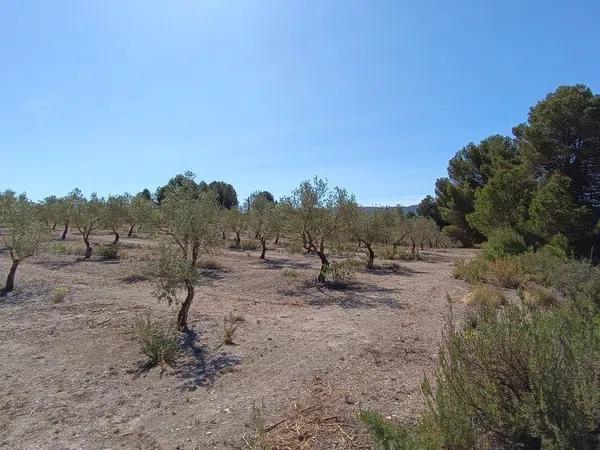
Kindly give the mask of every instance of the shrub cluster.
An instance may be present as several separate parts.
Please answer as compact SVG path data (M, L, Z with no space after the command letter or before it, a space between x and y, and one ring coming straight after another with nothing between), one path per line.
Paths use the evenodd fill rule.
M361 415L379 446L386 449L568 449L596 449L600 443L600 270L586 262L567 260L545 250L536 253L529 253L506 260L517 264L526 283L521 291L522 303L507 304L501 295L488 288L477 288L472 295L472 301L484 305L473 312L464 326L460 328L450 320L440 352L434 384L424 379L422 386L427 408L416 427L406 427L385 421L377 414L365 411ZM459 272L479 279L486 278L475 270L477 261L459 265Z
M135 331L136 337L141 347L142 352L147 356L147 367L153 367L159 365L164 369L167 366L173 365L180 351L180 348L175 327L167 327L157 322L153 322L149 319L138 321L135 326Z

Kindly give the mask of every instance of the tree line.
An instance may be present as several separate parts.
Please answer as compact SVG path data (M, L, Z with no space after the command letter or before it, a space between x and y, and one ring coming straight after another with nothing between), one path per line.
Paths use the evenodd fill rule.
M566 239L573 254L598 260L600 219L600 97L584 85L560 86L530 109L527 121L513 128L513 136L492 135L477 144L470 143L458 151L448 164L448 177L437 179L435 186L435 197L429 196L422 200L418 209L419 214L434 219L448 236L466 246L472 246L490 238L498 229L510 229L522 236L526 243L534 248L539 248L557 236Z
M330 254L333 248L341 243L352 243L365 254L366 268L373 268L379 245L408 246L413 257L421 248L452 245L431 218L403 214L401 207L365 209L359 206L353 195L338 187L330 187L326 181L317 177L303 182L287 196L277 200L267 191L256 191L240 206L233 186L222 182L212 183L197 182L192 171L174 177L152 196L147 189L135 195L111 195L103 199L92 193L87 199L78 188L61 198L52 196L36 203L11 191L0 193L0 232L13 263L1 294L5 294L14 289L16 270L21 262L32 255L45 243L52 239L52 232L61 226L60 239L65 240L70 229L77 229L84 247L83 259L90 259L93 253L92 236L101 229L115 234L111 246L118 247L123 229L130 237L135 230L143 229L161 242L153 268L159 286L158 295L170 302L176 301L180 288L186 293L178 317L179 328L186 329L187 316L197 282L200 259L213 249L219 247L227 236L234 236L233 248L240 248L242 239L254 239L261 248L259 259L266 259L268 247L283 238L299 243L303 252L316 255L321 263L316 279L324 283L330 268Z

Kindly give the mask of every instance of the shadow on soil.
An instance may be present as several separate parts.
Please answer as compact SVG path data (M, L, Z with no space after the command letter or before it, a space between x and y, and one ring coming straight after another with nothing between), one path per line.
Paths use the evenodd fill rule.
M375 275L390 275L413 276L411 275L426 273L424 272L415 270L404 265L399 265L398 263L388 266L376 266L371 269L367 269L366 272L367 273Z
M220 376L234 366L240 364L240 359L223 351L213 355L208 353L204 347L200 345L197 332L193 330L189 330L183 334L182 345L186 356L185 360L177 366L176 373L183 381L180 387L181 390L192 390L202 386L209 386L215 382Z
M319 284L310 280L306 280L293 288L290 288L279 291L282 295L289 297L295 297L304 300L308 305L316 307L334 306L338 306L345 309L355 309L376 308L382 306L395 309L404 309L408 306L397 299L394 295L398 290L357 282L353 282L347 285L337 285L328 283L324 284Z
M273 259L275 260L266 259L258 262L263 268L267 269L276 270L285 268L296 269L306 269L311 267L311 263L305 262L296 261L289 259Z

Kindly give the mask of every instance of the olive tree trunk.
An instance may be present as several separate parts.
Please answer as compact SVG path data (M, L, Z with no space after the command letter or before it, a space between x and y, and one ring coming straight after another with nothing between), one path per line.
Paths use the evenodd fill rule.
M265 258L266 260L265 255L267 248L266 243L266 239L264 238L260 238L259 240L261 244L262 249L260 257L260 259L264 260Z
M120 239L120 235L118 231L114 230L113 231L113 232L115 236L114 240L112 244L113 245L115 246L118 245Z
M319 283L324 283L326 280L326 276L329 265L329 262L324 252L322 251L318 251L316 252L319 257L321 261L321 268L317 279Z
M61 240L65 240L69 229L69 221L66 221L64 225L64 229L61 238Z
M190 282L186 281L185 286L186 284L187 294L186 298L182 304L177 318L177 326L180 331L187 331L188 327L187 323L189 310L195 293L193 285Z
M86 248L84 256L84 259L89 259L91 256L92 252L92 248L89 241L89 237L85 232L83 235L83 240L85 244Z
M371 244L366 244L365 246L368 252L367 267L368 269L372 269L374 266L374 262L375 254L372 248Z
M128 232L127 237L131 237L135 227L135 224L132 224Z
M235 232L236 236L236 242L235 247L239 249L241 246L241 240L240 233L237 231Z
M13 259L11 267L8 274L5 286L1 291L0 289L0 296L3 296L10 292L14 290L14 282L17 269L17 268L19 264L19 260L15 259Z

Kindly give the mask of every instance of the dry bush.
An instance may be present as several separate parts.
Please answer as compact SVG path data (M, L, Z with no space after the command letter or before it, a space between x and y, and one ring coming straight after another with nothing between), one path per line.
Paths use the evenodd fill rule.
M298 253L302 253L304 250L301 242L295 239L291 239L293 240L288 241L283 244L284 247L288 252L296 254Z
M83 251L80 245L74 243L68 242L53 242L48 245L48 253L56 255L66 255L81 256L83 255Z
M333 287L342 288L348 287L356 277L357 272L354 264L348 261L341 262L333 262L326 268L326 276L329 282Z
M64 301L69 292L69 289L65 286L61 285L54 287L52 294L52 301L55 303L60 303Z
M198 262L198 268L208 270L222 270L223 266L220 262L215 259L202 259L202 260Z
M300 275L298 271L294 269L288 268L283 268L282 271L282 275L289 278L296 278Z
M496 289L485 286L481 286L474 289L471 293L469 303L478 310L494 310L500 306L504 306L508 303L506 298L503 293Z
M489 264L489 272L492 280L499 285L505 288L513 289L520 286L522 277L517 265L513 260L507 259L498 259Z
M243 439L246 444L246 448L253 450L271 450L273 447L267 442L267 434L264 416L264 404L257 406L253 403L252 412L252 421L255 432L253 436L252 436L247 439L244 435Z
M228 345L234 345L233 337L238 328L241 324L245 322L245 318L240 314L236 314L231 312L226 316L224 317L223 340L223 344Z
M335 242L332 246L332 253L341 256L345 256L354 255L358 249L356 243L348 242L340 241L342 242Z
M384 246L380 249L378 249L378 253L377 253L380 257L380 259L387 260L394 260L396 257L396 252L393 246L389 245L385 246Z
M531 307L538 308L550 308L558 305L560 300L558 294L551 289L532 283L524 288L520 293L520 297L525 304Z
M153 367L159 365L164 369L168 366L172 366L175 362L177 357L180 352L180 347L176 330L174 326L166 326L158 322L153 322L149 319L137 321L134 328L137 341L140 343L142 352L148 357L146 367Z
M240 246L240 248L244 251L252 251L256 250L260 247L259 246L257 242L253 240L242 240Z
M476 258L468 261L457 261L453 270L453 276L458 279L461 279L470 283L475 284L485 283L488 279L489 263L487 260L480 258Z

